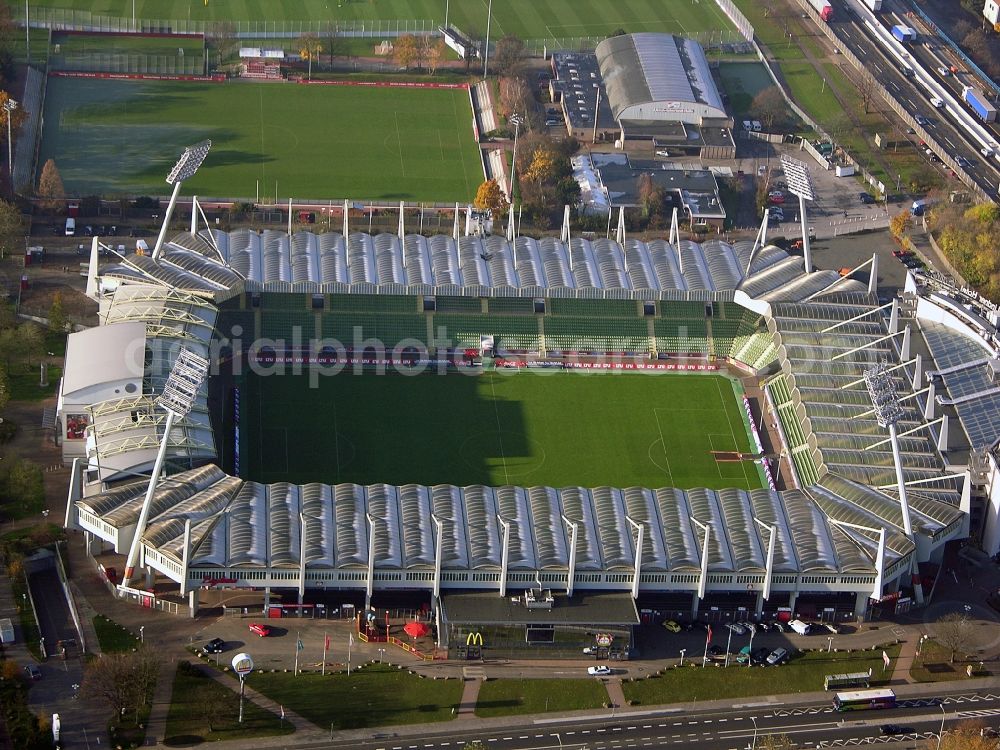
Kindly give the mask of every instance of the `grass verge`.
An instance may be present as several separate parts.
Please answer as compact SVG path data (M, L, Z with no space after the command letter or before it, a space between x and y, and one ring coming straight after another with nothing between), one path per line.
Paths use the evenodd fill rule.
M139 638L123 626L112 620L102 615L96 615L92 621L98 640L100 648L103 653L115 653L134 650L140 643Z
M972 666L972 675L978 677L988 676L992 673L983 667L983 661L976 659L970 659L968 655L956 654L954 662L951 661L952 654L947 648L932 640L926 640L920 648L920 655L915 658L910 670L911 677L919 682L939 682L965 679L969 677L968 668Z
M373 664L353 671L350 676L343 673L323 675L316 673L301 673L297 676L289 672L255 673L247 680L248 686L319 726L346 729L402 724L414 724L446 721L452 719L461 698L462 684L458 679L438 680L423 678L389 665Z
M603 682L595 679L500 679L485 681L480 689L475 714L481 718L540 713L550 711L567 711L600 708L609 698Z
M883 673L882 648L872 650L849 652L833 652L817 651L799 654L788 663L778 668L734 666L702 668L697 660L690 666L667 669L650 678L624 682L623 689L626 698L631 704L652 705L694 701L698 700L743 697L774 693L789 694L822 690L825 675L861 672L872 668L873 684ZM884 648L891 661L884 675L891 676L899 650L899 645Z
M239 700L237 693L216 681L188 662L182 661L178 666L173 682L171 700L167 717L164 744L171 746L188 746L205 741L240 740L290 734L295 730L291 723L249 701L244 701L244 713L242 725L238 722Z

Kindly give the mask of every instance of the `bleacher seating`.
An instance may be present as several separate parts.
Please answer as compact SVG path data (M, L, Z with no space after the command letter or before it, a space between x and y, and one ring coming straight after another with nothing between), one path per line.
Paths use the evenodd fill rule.
M507 298L500 297L488 299L488 310L491 315L534 315L534 303L532 299L528 298L515 297Z
M549 314L553 316L592 316L596 313L605 318L636 318L640 315L634 300L597 300L562 298L554 298L549 300L548 309Z
M322 337L336 339L345 346L354 346L356 335L359 342L371 339L377 339L389 350L405 339L418 341L426 345L427 331L425 315L416 313L407 314L389 313L355 313L346 314L341 313L325 314L322 321Z
M249 59L243 65L241 73L241 77L255 79L278 79L282 78L280 64L260 59Z
M547 350L563 352L578 351L647 353L649 349L649 342L645 320L637 317L616 319L588 318L561 316L545 317L545 342Z
M657 351L668 353L700 353L707 354L709 350L707 332L707 326L704 318L698 319L683 319L672 318L654 320L654 332L656 339Z
M304 343L315 337L315 318L313 313L305 309L296 310L269 309L262 314L261 323L262 328L261 334L264 339L284 340L289 345L295 336L296 329L298 329L297 337Z
M436 309L438 313L469 313L473 314L480 313L482 309L482 305L481 300L477 297L450 297L440 296L436 298ZM495 300L490 300L491 304Z

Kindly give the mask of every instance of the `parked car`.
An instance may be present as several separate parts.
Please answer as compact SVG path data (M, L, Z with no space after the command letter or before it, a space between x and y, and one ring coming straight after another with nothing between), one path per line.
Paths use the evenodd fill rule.
M783 192L779 191L773 191L768 194L768 201L772 204L782 204L786 201L786 197Z
M786 632L787 628L786 624L776 620L772 624L773 629L777 632L781 633Z
M896 724L885 724L880 727L881 734L890 736L902 734L908 734L914 731L911 728Z
M38 666L34 664L29 664L24 667L25 673L29 680L36 681L42 679L42 674Z
M712 645L709 649L709 655L717 657L722 656L726 653L726 650L722 647L718 645Z
M779 647L770 652L766 658L766 664L774 666L780 665L787 661L790 656L789 652L787 649Z
M260 637L266 637L270 635L271 629L266 625L259 623L250 623L249 626L249 630Z
M750 655L750 663L753 665L763 665L767 663L767 659L771 652L771 650L765 647L753 650Z
M859 199L862 204L869 205L873 204L876 202L873 196L867 192L859 192Z
M677 633L681 631L681 627L676 621L672 620L668 620L663 622L663 627L669 631L673 633Z
M820 624L828 631L833 634L839 634L840 632L839 628L833 623L828 622L824 622Z
M215 654L222 653L225 649L225 642L223 639L216 637L205 644L202 651L206 654Z
M726 627L728 627L734 634L739 635L745 635L747 631L745 627L740 623L733 622L735 623L727 623Z
M610 667L606 665L598 665L594 666L591 666L587 668L588 675L593 676L604 676L609 675L613 672Z
M757 626L762 632L768 632L772 629L772 625L765 621L761 621Z

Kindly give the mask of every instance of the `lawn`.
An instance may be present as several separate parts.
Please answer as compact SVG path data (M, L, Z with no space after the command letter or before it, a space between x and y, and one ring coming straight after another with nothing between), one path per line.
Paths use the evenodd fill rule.
M329 675L256 672L247 678L247 685L320 727L347 729L392 725L427 723L450 720L461 699L462 682L456 679L438 680L420 677L388 665L373 664L353 671L349 676L343 673Z
M273 28L276 22L321 20L329 23L382 20L391 21L423 20L429 29L444 21L447 8L449 23L467 32L486 32L487 4L482 0L346 0L335 5L328 0L284 0L280 3L262 4L256 0L207 0L203 3L180 0L135 0L136 19L163 20L182 28L185 22L232 20L244 30L265 27ZM731 23L714 2L679 2L666 4L659 0L632 0L627 3L613 3L602 0L551 0L541 3L531 0L504 0L493 4L490 31L494 39L509 33L527 39L565 37L606 36L621 26L630 31L661 31L681 34L731 28ZM34 0L31 13L37 18L44 7L69 9L58 16L65 21L83 23L91 14L132 19L132 0ZM22 19L24 4L9 0L14 16Z
M967 679L967 668L972 665L974 676L979 677L989 676L990 672L979 667L984 663L979 659L969 659L967 655L956 654L953 664L951 660L952 653L947 649L933 640L925 640L920 647L920 655L915 658L910 670L910 675L919 682L935 682Z
M890 668L883 673L882 649L852 653L816 651L800 654L781 667L759 667L731 666L727 668L709 666L703 669L698 659L693 665L665 670L657 677L623 682L623 688L626 699L640 705L653 705L715 699L822 691L825 675L852 673L873 670L873 686L878 684L881 675L891 676L900 647L895 645L884 649L891 659Z
M140 639L133 634L123 626L112 620L102 615L95 615L92 621L102 653L116 653L134 650L140 646Z
M750 451L745 419L729 379L708 375L577 373L525 371L464 375L343 374L319 378L315 388L309 388L309 375L248 376L241 399L246 478L257 481L389 483L581 486L752 488L763 486L755 466L748 462L716 463L710 451Z
M485 681L480 688L475 714L483 719L501 716L532 714L550 711L568 711L600 708L609 698L603 683L595 679L500 679Z
M260 707L248 700L244 701L243 724L238 723L239 698L237 693L214 680L187 662L180 662L174 678L166 723L164 745L186 746L207 741L234 740L290 734L294 731L294 726L277 715Z
M59 55L65 56L97 54L110 55L135 55L178 56L179 50L183 50L183 57L201 57L204 53L204 39L200 37L186 37L174 36L166 37L125 34L89 34L52 32L53 55L57 44L59 49Z
M184 147L207 138L214 142L203 169L185 184L185 192L229 198L261 199L327 199L453 201L471 201L484 175L474 136L468 92L463 89L417 89L234 82L222 84L139 81L110 81L52 78L48 84L39 166L54 158L68 193L167 195L166 177Z

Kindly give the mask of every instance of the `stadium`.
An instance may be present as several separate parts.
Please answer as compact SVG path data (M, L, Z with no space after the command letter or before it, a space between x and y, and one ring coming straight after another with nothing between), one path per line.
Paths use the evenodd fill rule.
M933 586L946 542L974 535L987 548L998 540L989 483L1000 391L993 385L996 339L989 312L932 278L911 276L903 297L882 305L865 285L831 271L804 272L802 258L753 242L463 237L454 235L276 232L193 230L166 239L159 254L127 256L99 268L95 239L87 291L100 304L100 327L70 335L58 416L65 457L74 464L66 525L85 531L91 553L117 566L138 532L139 566L174 586L171 596L196 608L206 586L254 590L284 602L420 603L456 641L478 622L586 622L627 629L648 609L711 620L797 614L828 619L862 618L883 607L904 607ZM210 360L213 371L188 412L173 423L161 410L164 385L182 350ZM166 471L141 519L150 470L162 444Z

